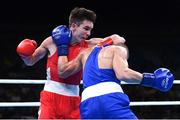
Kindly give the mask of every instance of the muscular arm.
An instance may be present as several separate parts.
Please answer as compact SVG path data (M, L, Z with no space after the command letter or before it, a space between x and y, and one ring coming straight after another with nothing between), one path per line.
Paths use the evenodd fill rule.
M34 65L34 64L45 56L47 52L47 45L48 45L51 38L49 36L48 38L44 40L41 44L35 51L31 56L21 56L22 59L26 65L30 66Z
M69 62L68 63L68 59L67 56L59 56L58 59L58 73L59 77L64 78L66 78L78 72L82 69L82 62L81 62L83 54L80 53L75 59Z
M128 67L127 56L127 50L126 52L125 48L120 47L116 47L114 50L113 66L113 68L117 77L119 80L123 80L123 81L131 83L131 82L136 83L140 83L143 77L144 76L140 73L131 69Z
M58 73L59 77L64 78L66 78L78 71L79 70L81 69L76 67L79 65L77 64L81 64L77 62L68 62L68 60L66 56L59 56L58 61ZM108 37L104 38L105 39L101 38L93 38L87 41L88 43L88 47L90 47L90 48L96 45L102 41L106 40ZM116 34L110 36L108 36L112 38L113 42L113 43L118 45L124 43L125 41L125 39ZM73 68L74 70L72 73L72 70ZM79 66L82 67L82 66L83 65ZM74 68L76 68L75 70ZM71 72L72 74L70 74Z

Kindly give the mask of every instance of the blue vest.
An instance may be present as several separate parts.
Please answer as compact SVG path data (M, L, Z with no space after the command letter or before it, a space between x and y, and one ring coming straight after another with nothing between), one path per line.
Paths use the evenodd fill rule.
M120 84L120 80L118 80L113 69L103 69L99 68L98 63L98 57L99 53L103 47L99 46L98 46L94 48L87 59L83 73L83 85L84 89L90 86L103 82L115 82L119 84Z

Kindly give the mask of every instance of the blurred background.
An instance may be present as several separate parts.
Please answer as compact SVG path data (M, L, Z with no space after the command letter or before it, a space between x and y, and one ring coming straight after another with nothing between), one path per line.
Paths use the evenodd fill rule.
M97 15L97 20L91 37L105 37L112 34L118 34L126 39L126 43L130 50L129 67L140 72L151 72L160 67L165 67L170 69L174 75L176 80L180 79L180 57L179 53L180 41L180 0L112 0L108 1L94 0L80 0L38 1L24 1L20 2L16 1L9 1L7 0L0 4L0 40L1 44L0 51L0 79L30 79L35 80L46 79L46 57L31 67L26 66L17 54L16 49L17 45L25 38L35 39L39 45L46 37L50 36L52 29L59 25L63 24L68 25L68 19L70 11L75 7L83 7L95 11ZM35 102L39 101L40 92L43 88L43 85L9 85L0 84L0 102L28 102L30 101ZM128 94L131 101L141 101L180 100L179 85L174 85L171 91L167 93L159 92L149 88L141 87L137 85L123 85L124 91ZM179 106L148 106L146 107L131 107L133 111L140 119L175 119L180 118L180 114L178 114ZM0 118L7 119L14 119L19 118L24 119L28 118L32 119L37 118L38 107L32 107L6 108L0 107Z

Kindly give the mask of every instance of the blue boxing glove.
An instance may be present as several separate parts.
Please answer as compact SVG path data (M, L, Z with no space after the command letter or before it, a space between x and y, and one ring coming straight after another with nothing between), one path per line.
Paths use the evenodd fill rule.
M143 79L140 84L144 86L150 87L154 88L163 92L166 92L170 90L173 84L174 78L173 74L166 68L160 68L155 71L153 72L155 73L143 73Z
M72 35L70 30L65 25L61 25L59 26L54 29L53 28L52 34L52 38L57 47L58 52L58 56L67 56L69 51L69 43L70 45Z

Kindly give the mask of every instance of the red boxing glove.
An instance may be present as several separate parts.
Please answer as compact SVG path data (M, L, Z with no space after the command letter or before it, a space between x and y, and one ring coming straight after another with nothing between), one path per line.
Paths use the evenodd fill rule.
M16 50L19 55L27 56L31 56L34 52L37 47L37 45L36 41L28 39L23 39L25 40L21 41L19 45L18 45Z
M113 44L113 41L111 37L108 37L108 38L102 41L98 44L98 46L102 46L111 45Z

